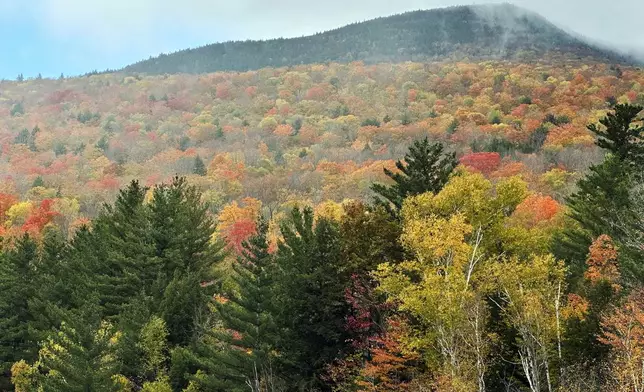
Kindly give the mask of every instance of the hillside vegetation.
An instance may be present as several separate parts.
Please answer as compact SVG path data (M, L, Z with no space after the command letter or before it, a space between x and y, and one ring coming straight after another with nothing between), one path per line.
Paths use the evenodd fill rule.
M305 37L259 41L242 41L218 43L158 56L126 67L122 70L129 73L163 74L168 73L204 73L220 71L243 71L268 67L278 67L317 63L363 61L367 63L415 61L502 59L533 61L548 57L606 62L628 62L627 58L593 46L555 26L537 14L511 5L464 6L413 12L372 20Z
M644 100L644 72L635 67L571 61L552 54L531 64L511 61L314 64L236 72L160 75L114 73L59 80L35 79L0 84L0 391L206 392L219 391L419 392L637 390L643 385L641 366L644 360L644 177L644 126L640 117Z

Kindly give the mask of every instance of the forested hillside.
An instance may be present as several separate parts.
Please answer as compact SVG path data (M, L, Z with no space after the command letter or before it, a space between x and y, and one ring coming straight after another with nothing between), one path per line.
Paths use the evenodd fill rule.
M502 5L464 6L413 12L367 21L306 37L260 41L242 41L219 43L162 55L126 67L122 70L129 73L163 74L168 73L203 73L221 71L244 71L266 67L276 67L318 63L362 61L369 63L388 62L478 59L510 59L526 61L533 61L548 57L560 57L564 59L584 59L591 61L626 63L630 60L613 52L593 46L555 26L537 14L509 4Z
M641 387L644 344L642 165L644 161L641 113L644 102L644 72L635 67L560 61L555 55L530 65L508 61L302 65L253 71L149 76L114 73L56 80L36 79L0 83L0 391L348 391L631 391Z

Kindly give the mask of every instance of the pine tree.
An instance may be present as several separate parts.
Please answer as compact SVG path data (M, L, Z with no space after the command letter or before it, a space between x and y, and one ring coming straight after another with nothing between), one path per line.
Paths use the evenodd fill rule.
M401 209L404 198L428 192L436 193L441 190L458 164L454 153L445 153L443 144L437 143L431 144L426 137L424 140L414 142L405 156L404 161L397 161L396 166L401 173L395 173L385 168L383 172L395 182L391 185L373 184L371 189L376 193L376 204L382 205L389 211L395 214Z
M176 269L173 278L164 290L164 294L160 306L160 312L167 326L169 333L169 341L172 346L186 346L192 339L196 324L196 319L199 313L205 311L207 306L209 297L201 286L201 281L196 273L189 271L183 272L178 269Z
M106 205L101 215L95 220L93 233L95 243L94 252L99 263L96 267L98 288L101 296L101 302L107 316L115 316L120 312L121 308L141 292L150 292L159 272L158 267L158 261L155 256L148 211L144 202L147 189L140 186L137 181L133 181L128 187L120 192L113 206Z
M205 165L203 161L200 156L197 155L195 158L193 173L198 175L201 176L205 176L207 172Z
M28 305L29 300L33 297L37 288L35 284L36 278L36 271L34 267L38 256L37 245L28 234L18 239L15 245L0 256L0 369L4 374L10 369L12 364L20 359L31 360L35 358L38 350L38 341L33 332L34 317Z
M225 300L215 302L217 313L221 321L221 326L197 345L195 353L201 372L200 377L194 377L193 381L205 390L218 391L252 391L257 392L265 390L266 386L277 382L273 367L275 362L274 354L276 333L273 317L274 311L272 301L272 278L273 258L269 251L267 236L268 224L261 218L257 226L257 233L243 244L244 251L238 262L233 265L234 275L233 279L236 284L236 290L227 294Z
M38 341L43 341L51 329L61 324L63 311L74 306L73 301L74 296L73 291L82 288L77 283L79 279L76 274L80 273L69 265L67 244L60 230L54 227L47 227L44 233L40 254L34 266L38 272L33 285L38 288L29 300L29 307L35 319L33 332L38 334Z
M38 379L39 387L48 392L116 392L124 389L119 384L117 357L115 351L115 343L118 337L113 327L100 319L100 309L90 298L84 307L68 312L63 322L58 330L50 335L40 351L38 366L43 372Z
M615 105L614 112L599 121L602 126L591 124L588 128L598 136L597 145L607 150L607 155L602 163L591 167L589 173L577 183L578 190L567 199L570 215L577 224L568 226L561 236L556 239L555 254L569 263L573 278L579 279L583 273L587 251L593 239L603 234L607 234L617 240L622 237L621 228L613 222L614 218L622 215L630 210L629 192L640 175L639 168L644 161L644 145L641 141L644 129L637 121L637 115L643 109L639 106L625 105ZM644 270L636 260L630 260L629 254L625 253L620 256L624 273L633 277L644 276Z
M296 208L292 212L290 219L280 227L284 240L279 246L276 261L275 284L274 284L276 307L279 311L276 317L276 325L281 332L278 347L282 360L288 361L286 373L289 377L292 388L323 387L320 380L321 370L346 349L349 336L345 324L345 318L349 312L349 307L344 297L345 288L349 286L350 278L342 267L344 261L341 256L341 246L337 224L324 218L318 219L315 225L313 211L309 208L302 210Z

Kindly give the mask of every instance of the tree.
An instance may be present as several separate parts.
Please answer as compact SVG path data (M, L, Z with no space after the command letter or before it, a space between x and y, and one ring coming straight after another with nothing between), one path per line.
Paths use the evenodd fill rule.
M110 324L101 321L99 309L91 300L81 309L69 312L65 320L57 331L51 334L49 338L43 343L36 366L44 371L37 378L37 386L43 390L54 392L118 392L123 390L124 383L118 372L118 364L115 352L115 343L118 338L116 332Z
M562 314L563 302L565 267L551 256L533 257L528 263L514 259L495 265L495 276L501 297L497 304L501 309L503 317L516 329L518 336L518 356L523 374L531 391L534 392L555 390L558 375L557 368L562 356L561 347L563 328L563 318Z
M32 361L37 354L38 348L37 336L33 330L34 317L29 306L29 300L34 297L36 290L36 271L35 266L38 255L36 242L26 233L16 241L15 246L0 255L0 312L1 316L0 322L0 369L5 375L10 369L12 364L21 359Z
M555 254L569 263L573 280L577 282L583 275L586 252L593 239L605 233L618 241L625 235L619 226L608 217L623 217L631 208L630 191L638 177L637 167L641 163L644 151L640 141L644 127L633 125L641 108L629 105L616 105L614 111L599 121L606 129L593 124L588 128L598 135L597 145L608 150L608 154L602 163L591 167L589 173L577 183L578 190L567 199L570 215L574 222L565 229L555 245ZM636 280L644 273L636 260L639 257L623 253L620 262L623 266L623 272Z
M303 387L316 385L321 388L325 388L319 377L325 366L338 356L346 349L348 333L345 327L345 318L349 311L349 306L344 300L344 289L348 286L350 277L346 275L342 267L341 248L337 224L324 218L319 218L314 226L314 212L309 208L302 209L294 208L289 219L280 226L284 240L279 245L276 257L275 286L275 307L281 310L276 317L276 324L281 333L277 346L283 360L287 361L284 373L289 376L290 388Z
M403 201L407 197L429 192L437 193L445 185L454 169L458 164L454 153L446 153L442 144L438 143L430 144L429 140L426 138L421 141L415 141L407 152L403 161L396 161L396 167L400 172L395 173L385 168L383 172L395 182L391 185L374 184L371 189L377 194L376 203L382 205L390 211L395 213L401 209Z
M402 342L429 354L425 363L439 381L441 390L485 390L487 371L492 363L492 338L490 308L487 299L494 291L490 270L501 254L511 255L505 242L513 240L503 235L512 212L527 195L527 184L515 178L499 182L495 187L479 173L466 173L453 177L437 195L430 192L406 199L401 212L402 224L402 241L409 258L401 263L382 263L376 274L380 287L397 310L409 315L414 322L410 323L411 331Z
M203 161L200 156L197 155L195 158L193 173L201 176L205 176L207 173L206 167Z
M114 316L120 313L121 309L141 292L150 293L159 272L159 262L154 253L154 246L148 210L144 203L147 188L143 187L136 181L132 181L129 186L120 192L114 205L105 205L104 210L95 221L93 234L95 243L92 250L95 259L98 265L94 266L101 302L107 316Z
M193 381L205 390L238 391L250 390L256 392L271 390L270 386L277 382L277 359L275 355L277 332L275 327L272 288L273 256L269 253L268 226L264 219L259 219L257 233L244 243L242 254L233 266L235 287L219 300L215 302L218 317L221 321L221 326L217 326L195 349L200 369L200 377L194 377Z
M606 315L602 321L602 334L599 340L603 343L611 347L611 374L613 378L612 383L608 382L606 387L618 391L641 391L644 386L644 375L642 371L642 364L644 360L644 294L640 288L632 292L626 300L624 304L611 313Z
M596 134L598 138L596 144L601 148L608 150L617 157L620 161L629 162L632 164L639 163L644 159L644 143L641 139L644 132L644 126L641 125L641 121L637 117L644 108L640 106L625 104L618 104L613 107L613 112L608 114L598 122L604 127L594 124L588 126L589 130Z

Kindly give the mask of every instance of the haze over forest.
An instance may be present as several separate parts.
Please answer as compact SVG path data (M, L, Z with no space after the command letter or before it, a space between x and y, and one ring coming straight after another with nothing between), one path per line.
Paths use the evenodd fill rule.
M425 2L335 2L240 1L214 5L196 0L80 3L76 0L38 0L37 12L12 2L0 2L0 28L13 32L0 74L16 80L0 80L0 391L15 392L289 392L468 392L472 391L549 392L641 391L644 384L644 182L644 74L636 57L616 48L634 47L642 38L628 21L637 16L638 4L550 1L460 6L427 9ZM74 36L71 52L60 47L60 38ZM244 37L269 38L281 35L294 37L240 42Z

